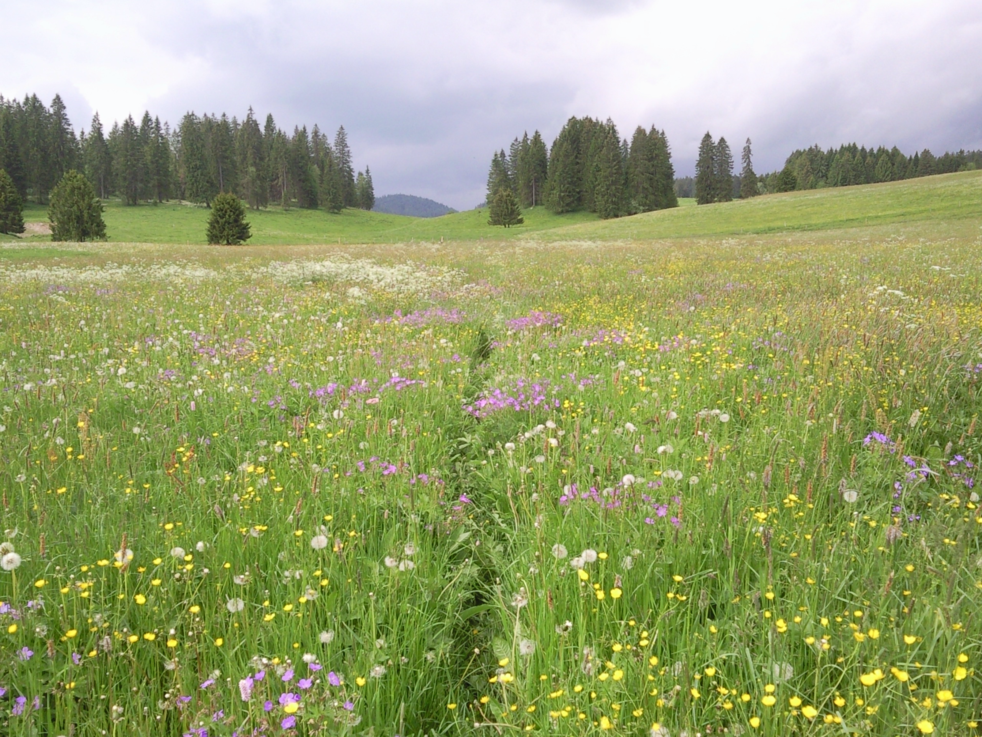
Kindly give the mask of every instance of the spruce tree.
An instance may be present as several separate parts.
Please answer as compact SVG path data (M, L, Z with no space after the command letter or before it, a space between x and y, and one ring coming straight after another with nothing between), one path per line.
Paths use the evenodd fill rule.
M60 95L56 94L51 105L48 139L50 174L52 182L60 180L66 171L78 168L79 148L76 136L67 115L67 109Z
M489 171L487 183L487 193L486 200L489 206L495 198L496 194L502 189L508 189L513 191L512 183L509 174L507 157L504 150L493 154L492 162Z
M16 190L23 201L27 195L27 177L22 158L21 148L18 143L20 137L19 130L20 104L15 102L0 105L0 168L4 169L14 183Z
M21 128L22 154L28 188L35 201L39 204L43 204L53 183L49 141L51 126L49 112L36 94L25 98L23 106L23 120Z
M609 121L603 133L603 139L600 145L600 151L595 164L594 191L594 210L603 219L615 218L621 215L624 205L624 188L625 176L620 141L616 127Z
M99 115L95 113L93 117L89 133L87 137L83 153L86 174L101 199L106 199L110 196L112 173L112 163L110 154Z
M325 171L323 176L322 195L324 209L330 212L339 213L344 209L343 188L342 176L337 163L336 157L332 154L325 158Z
M550 152L548 162L548 194L547 203L550 209L557 214L575 211L580 206L582 177L580 157L580 137L581 123L576 117L569 119L553 143Z
M116 188L126 205L137 205L143 193L146 163L144 148L140 140L140 132L132 116L128 116L119 129L113 160L115 171Z
M373 184L370 169L366 166L364 174L358 173L357 193L358 205L362 210L371 211L375 203L375 197Z
M715 202L727 202L732 200L733 192L733 161L730 149L724 137L721 137L716 145L715 168Z
M184 198L195 203L204 203L207 207L218 192L217 185L211 176L201 121L192 111L183 117L179 132L181 142L180 157L180 164L184 188Z
M12 179L5 170L0 169L0 233L9 234L18 234L24 232L23 213L23 203Z
M717 148L710 133L708 131L701 140L696 166L695 193L697 204L701 205L716 202L716 173L717 169L716 162Z
M488 225L509 227L524 223L517 199L510 187L499 187L489 205L489 216Z
M748 199L757 195L757 177L752 166L751 140L747 137L742 153L742 168L740 178L740 195L741 199Z
M528 206L535 207L543 204L547 184L548 164L548 152L540 133L537 129L530 140L528 151L524 154L525 184L529 195Z
M243 203L235 194L227 192L218 194L213 201L206 235L209 244L228 245L239 245L251 237L250 226L245 217L246 212Z
M236 133L236 147L237 167L240 176L238 189L249 206L253 209L258 209L268 204L269 188L267 177L267 167L263 134L250 106L246 118Z
M673 208L678 206L678 197L675 191L675 174L671 159L671 152L667 137L664 131L660 131L653 126L648 134L649 146L654 149L655 177L655 209Z
M307 209L316 209L318 205L318 188L316 175L314 169L309 136L306 126L295 130L291 150L290 162L291 168L291 177L294 183L298 206Z
M342 196L345 207L356 207L354 171L351 152L347 140L347 135L344 127L340 126L336 134L333 148L336 158Z
M106 238L106 228L102 217L103 207L91 183L81 174L74 170L69 170L51 192L51 199L48 213L51 226L53 241L72 241L79 242Z

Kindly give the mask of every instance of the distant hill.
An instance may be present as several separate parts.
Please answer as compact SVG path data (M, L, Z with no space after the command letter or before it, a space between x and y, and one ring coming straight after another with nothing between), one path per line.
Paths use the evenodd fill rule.
M399 194L394 194L377 197L372 211L392 214L424 218L437 217L456 212L455 210L431 199L411 195Z

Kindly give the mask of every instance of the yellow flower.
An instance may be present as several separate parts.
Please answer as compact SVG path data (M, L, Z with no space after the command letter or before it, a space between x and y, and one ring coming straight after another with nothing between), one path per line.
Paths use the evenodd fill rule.
M48 582L44 579L38 579L34 584L35 587L40 589L44 587L47 583Z
M139 636L134 634L130 635L127 639L130 644L134 644L139 640Z
M17 632L18 626L15 622L14 624L9 625L7 629L8 634L14 634Z
M362 687L366 684L366 680L364 677L360 676L356 678L356 684L358 687Z
M953 678L957 681L964 680L967 676L967 672L966 668L959 666L954 669L953 674Z
M898 681L905 682L909 680L909 674L905 671L903 671L895 667L891 667L891 672Z
M818 714L818 712L816 708L810 705L805 705L801 710L803 715L810 720L814 719Z
M622 589L616 587L610 590L610 597L615 600L621 598L622 594Z
M172 638L171 638L167 640L167 647L172 648L176 648L178 643L176 639Z
M457 705L456 703L450 703L446 706L449 710L453 710L456 709Z
M911 645L917 642L917 637L913 635L904 635L903 639L906 645Z
M147 600L145 595L141 594L134 595L134 601L139 605L144 605Z
M600 730L612 730L614 725L608 717L602 716L600 720Z
M156 638L156 634L152 632L148 632L143 635L143 638L147 641L154 641Z
M219 637L214 640L214 643L216 647L221 647L224 643L224 642L223 638Z
M775 705L776 701L776 697L770 694L768 694L761 699L761 703L765 706L770 707Z
M878 639L880 635L880 631L876 628L872 628L867 633L870 639Z
M789 703L791 707L796 708L801 705L802 701L798 696L794 696L789 699Z
M699 699L700 697L700 692L694 687L690 689L690 693L693 699Z
M937 699L941 704L946 703L950 701L954 698L953 692L949 690L945 689L940 691L936 694Z
M65 634L66 639L71 639L77 636L77 629L69 629Z
M933 723L926 719L919 721L916 725L919 731L923 734L932 734L934 731L934 727Z
M750 718L749 723L752 728L756 729L760 726L761 722L760 718L756 716Z
M579 569L577 573L580 580L585 582L589 580L589 574L583 569Z
M299 703L295 701L291 701L284 705L283 709L284 713L289 714L293 714L297 712L299 708Z

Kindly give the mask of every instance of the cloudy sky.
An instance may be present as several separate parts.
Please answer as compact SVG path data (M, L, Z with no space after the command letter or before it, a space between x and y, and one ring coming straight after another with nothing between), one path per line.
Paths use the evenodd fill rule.
M430 197L461 210L482 201L491 154L525 131L540 129L549 144L569 116L611 117L626 138L638 124L666 129L678 175L692 174L698 141L707 130L726 137L736 151L751 137L757 172L779 168L792 149L817 143L825 147L853 141L870 146L897 145L908 154L926 147L936 152L982 146L982 2L975 0L755 0L692 3L658 0L181 0L4 0L4 38L0 61L0 95L20 98L34 91L48 102L59 91L76 128L87 128L94 110L107 122L149 111L175 124L187 110L243 116L250 104L262 116L271 111L281 127L316 123L329 132L344 124L358 169L370 165L377 195L401 192Z

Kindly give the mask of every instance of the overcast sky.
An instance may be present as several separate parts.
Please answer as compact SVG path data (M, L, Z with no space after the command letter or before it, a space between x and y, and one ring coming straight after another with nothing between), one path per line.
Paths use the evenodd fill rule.
M0 95L19 98L36 91L47 103L59 91L76 128L87 128L95 110L106 124L147 110L175 124L187 110L243 116L251 104L259 116L271 111L280 127L317 123L332 134L343 123L358 167L371 166L376 194L406 193L429 197L462 210L482 201L491 154L524 132L539 129L549 145L569 116L611 117L628 139L637 125L666 129L678 176L692 174L699 140L706 131L727 137L736 155L750 136L758 173L779 168L790 151L816 143L826 147L854 141L867 146L898 145L905 153L982 148L982 2L976 0L757 0L689 3L670 0L170 0L162 3L113 0L4 0Z

